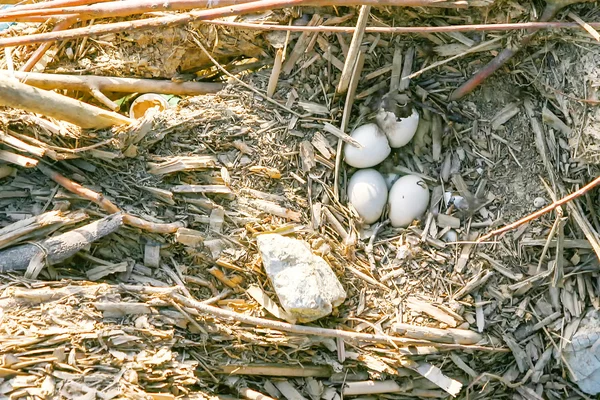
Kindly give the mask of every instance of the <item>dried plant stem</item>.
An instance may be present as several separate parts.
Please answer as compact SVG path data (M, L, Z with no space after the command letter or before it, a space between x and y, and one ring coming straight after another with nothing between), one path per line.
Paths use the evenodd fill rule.
M112 214L122 212L119 208L109 200L100 194L84 187L60 174L40 162L37 167L45 175L71 192L97 204L105 211ZM151 232L160 233L175 233L180 228L185 226L180 222L165 224L154 223L146 221L138 217L128 214L123 214L123 222L127 225Z
M567 22L526 22L521 23L482 24L438 26L383 27L365 27L365 33L395 34L400 33L419 33L424 34L435 33L458 32L487 31L485 32L500 31L506 31L528 29L581 29L580 24ZM203 23L214 25L232 27L242 29L269 30L277 31L335 33L346 33L351 34L355 32L356 27L348 26L328 26L324 25L314 26L298 26L248 23L220 20L208 20ZM586 25L596 28L600 28L600 22L587 22Z
M46 91L27 85L5 75L0 75L0 105L12 107L42 114L66 121L70 122L83 128L101 129L111 127L115 125L129 124L131 119L116 113L107 111L91 105L51 91Z
M358 20L348 52L348 53L337 88L337 93L345 93L348 89L350 82L359 54L360 46L361 46L365 28L369 18L371 6L363 5L360 10Z
M358 341L381 343L387 344L392 343L402 346L414 346L423 345L435 347L442 349L468 349L497 352L507 352L509 349L442 343L433 343L428 341L407 339L399 337L385 335L360 333L334 329L330 329L291 324L283 322L254 317L208 305L175 293L169 295L176 301L188 308L188 311L193 310L203 314L207 314L221 319L234 320L242 323L269 328L292 333L325 337L332 337L339 338L355 342Z
M217 18L289 7L312 5L322 6L327 5L341 5L348 6L358 4L405 6L451 6L455 7L464 6L465 2L442 2L435 0L388 0L384 1L368 0L353 2L348 2L344 0L315 1L301 0L261 0L231 6L227 6L162 17L95 25L58 32L53 32L6 38L0 39L0 47L8 47L53 41L100 35L125 31L148 29L167 26L180 25L199 20L209 20ZM116 7L109 8L106 12L95 12L93 6L85 7L78 16L87 16L91 18L102 18L129 15L144 12L140 7L139 2L135 2L136 11L123 14L115 11ZM63 8L60 13L72 14L73 9ZM126 7L134 2L114 2ZM173 5L174 2L157 2L155 3ZM156 7L147 11L159 11L161 6ZM208 2L202 1L203 5ZM101 5L96 7L105 6L109 5Z
M32 86L45 90L60 89L89 92L93 90L124 93L153 93L179 95L197 95L211 93L215 93L222 89L224 85L220 83L204 82L175 82L166 80L127 78L104 76L82 75L53 74L41 73L14 72L14 77ZM3 74L8 75L9 73L5 71L0 71L0 76Z
M60 8L78 6L82 6L86 5L107 2L111 2L115 0L51 0L49 1L30 4L17 5L5 13L9 14L27 10L37 10L52 8ZM3 0L2 3L6 3L10 4L13 2L10 0ZM19 2L22 0L14 0L14 4Z
M527 216L522 218L515 222L493 231L483 236L476 241L478 242L484 242L492 237L514 229L543 215L583 195L600 184L600 176L599 176L582 188L543 208Z
M98 18L121 17L151 12L166 11L179 11L197 8L206 8L213 2L209 0L174 0L167 2L156 0L145 0L132 2L112 1L105 4L89 5L81 5L90 3L83 0L61 1L62 6L19 8L6 12L6 18L20 18L34 16L46 16L66 14L73 14L83 19L90 18ZM301 6L355 6L359 5L382 6L394 6L415 7L419 6L465 8L469 3L458 1L414 0L364 0L360 1L332 0L304 0L286 1L293 4L281 6L277 0L264 0L255 2L265 4L268 10L281 7ZM251 0L222 0L217 3L222 8L229 8L248 3L255 3Z

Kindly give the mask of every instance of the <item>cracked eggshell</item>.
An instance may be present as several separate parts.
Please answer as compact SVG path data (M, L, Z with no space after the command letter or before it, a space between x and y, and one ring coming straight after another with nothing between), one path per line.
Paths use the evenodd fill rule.
M344 157L347 164L356 168L367 168L372 167L380 163L387 158L391 151L386 135L381 131L377 125L373 123L369 123L356 128L350 135L364 147L358 148L347 142L344 147Z
M377 221L381 216L385 208L388 196L388 189L384 177L377 171L373 169L363 169L356 172L350 179L348 185L348 200L363 220L365 224L371 224Z
M389 193L388 199L389 207L389 219L393 227L406 227L416 219L420 218L426 210L428 206L430 197L429 189L423 179L414 175L406 175L397 180L392 187Z
M420 118L419 114L415 108L413 108L412 114L405 118L396 119L395 114L384 110L380 111L376 117L378 124L387 136L389 144L392 148L399 148L408 144L414 136L417 130Z

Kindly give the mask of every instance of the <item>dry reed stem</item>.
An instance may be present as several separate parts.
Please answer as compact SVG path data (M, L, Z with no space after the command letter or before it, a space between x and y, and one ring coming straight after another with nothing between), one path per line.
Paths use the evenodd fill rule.
M327 0L319 1L297 0L262 0L236 5L204 10L169 16L139 20L119 22L100 25L96 25L59 32L52 32L0 39L0 47L8 47L91 36L135 30L139 30L184 24L200 20L209 20L217 18L276 9L309 5L322 6L332 6L339 5L350 6L356 3L343 0ZM452 5L457 6L460 4L451 2L447 3L434 0L387 0L383 1L371 0L363 0L360 4L404 6L433 6ZM102 18L118 16L125 16L111 9L103 13L95 13L91 7L84 13L92 18ZM60 12L71 13L72 9L64 8ZM159 11L161 7L150 10L151 11ZM118 3L127 6L129 2ZM138 9L133 14L143 12ZM136 3L136 7L140 8L139 3Z

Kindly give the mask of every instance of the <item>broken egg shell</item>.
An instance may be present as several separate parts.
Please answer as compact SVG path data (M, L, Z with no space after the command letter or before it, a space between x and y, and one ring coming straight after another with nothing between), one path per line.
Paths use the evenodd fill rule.
M395 148L399 148L408 144L412 139L414 137L417 130L420 118L419 114L415 108L413 108L412 114L405 118L396 119L395 114L390 112L382 111L379 112L376 118L377 123L387 136L390 147Z
M365 224L371 224L377 221L381 216L384 210L388 196L388 189L384 177L377 171L373 169L363 169L356 172L350 179L348 185L348 201L354 208L362 219Z
M147 111L151 108L158 107L159 111L162 111L169 108L169 104L166 99L162 96L158 94L150 93L146 93L136 98L133 102L130 107L130 117L133 119L138 119L143 117Z
M344 147L344 157L347 164L356 168L367 168L372 167L380 163L387 158L391 151L386 135L382 132L376 124L370 123L357 128L349 135L362 145L361 149L347 142Z
M392 187L388 195L389 211L389 219L393 227L406 227L416 219L420 218L426 210L429 203L430 195L428 187L422 178L414 175L406 175L397 180Z

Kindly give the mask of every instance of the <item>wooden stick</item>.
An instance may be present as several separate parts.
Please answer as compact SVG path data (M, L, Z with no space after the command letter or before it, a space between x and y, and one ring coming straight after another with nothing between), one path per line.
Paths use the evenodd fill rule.
M222 17L251 13L281 8L311 5L321 6L328 5L339 5L348 6L357 4L407 6L413 7L424 6L440 6L465 7L465 2L430 0L365 0L359 1L333 0L261 0L235 5L162 17L95 25L63 31L28 35L17 37L12 37L0 39L0 47L11 47L53 41L100 35L125 31L149 29L184 24L200 20L209 20ZM103 18L120 15L117 11L119 4L105 12L93 12L94 7L87 8L83 14L92 18ZM123 7L130 6L132 2L117 2ZM156 6L160 8L151 9L150 11L159 11L161 6ZM139 6L139 1L134 3ZM63 8L62 12L68 9Z
M481 341L484 338L479 334L469 330L451 328L447 329L432 328L412 325L403 323L397 323L392 326L392 330L397 333L406 337L417 339L429 340L434 342L449 343L471 344L475 344Z
M370 15L371 6L363 5L360 10L356 27L352 39L341 76L338 84L337 91L338 94L346 93L348 89L352 75L355 69L356 63L358 58L364 35L364 31Z
M11 10L6 12L9 13L26 10L38 10L50 8L59 8L73 6L81 6L91 4L115 1L113 0L51 0L39 3L18 5L10 9ZM7 4L16 4L22 0L2 0L2 3Z
M97 204L104 210L109 213L118 213L122 211L113 203L102 195L84 187L68 179L44 164L40 163L37 168L48 177L71 192ZM124 223L130 226L138 228L146 231L158 233L175 233L180 228L185 227L185 224L181 222L170 223L164 224L148 222L138 217L128 214L123 214L123 219Z
M102 109L57 93L43 90L27 85L5 75L0 75L0 105L26 110L70 122L83 128L100 129L111 127L115 125L129 124L133 121L129 118L113 112L107 111Z
M211 0L174 0L167 2L156 0L144 0L140 1L130 2L113 1L103 4L70 7L66 6L39 9L19 9L6 12L6 18L16 18L32 16L45 16L65 14L73 14L83 19L90 19L122 17L137 14L162 11L175 11L188 10L196 8L208 8ZM277 0L264 0L260 2L266 5L268 9L296 6L356 6L360 5L416 7L420 6L463 8L468 7L468 3L458 1L416 0L357 0L353 1L339 0L297 0L293 4L280 6ZM232 8L236 6L254 2L250 0L222 0L218 2L219 8Z
M212 93L216 93L222 89L224 85L220 83L204 82L175 82L168 80L161 80L85 75L71 75L39 73L13 72L14 77L32 86L45 90L60 89L83 91L99 90L105 92L128 93L151 93L181 95L196 95ZM0 75L9 75L9 71L0 71Z
M600 175L598 177L580 189L545 207L531 214L522 218L515 222L488 233L477 240L477 242L482 242L502 233L512 230L545 214L581 196L600 184Z
M310 326L297 325L250 316L235 312L204 304L176 293L169 295L176 301L186 307L199 313L206 314L222 319L228 320L232 319L246 324L264 327L297 334L339 338L354 342L359 341L409 346L426 345L446 349L468 349L499 352L507 352L509 349L441 343L433 343L428 341L408 339L394 336L361 333L332 329L321 328Z
M115 231L121 227L123 223L123 216L120 214L114 214L74 230L34 243L28 243L9 248L0 252L0 272L4 272L13 270L17 271L27 269L31 260L40 255L44 257L45 264L50 265L56 264L72 256L80 250L97 240Z
M433 33L460 32L485 31L504 31L528 29L580 29L579 23L561 22L526 22L524 23L475 24L467 25L431 26L391 27L380 27L374 26L365 28L365 33L397 34L398 33L420 33L424 34ZM225 26L242 29L285 31L295 32L346 33L351 34L355 32L356 27L352 26L329 26L325 25L313 26L296 26L267 24L249 23L221 20L208 20L203 23L214 25ZM585 22L591 27L600 28L600 22Z

